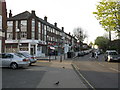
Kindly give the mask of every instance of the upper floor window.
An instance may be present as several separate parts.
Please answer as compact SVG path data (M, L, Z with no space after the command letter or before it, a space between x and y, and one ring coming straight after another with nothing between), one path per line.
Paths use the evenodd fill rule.
M22 20L21 23L21 31L27 31L27 20Z
M12 39L13 35L12 31L13 33L13 21L8 21L7 24L8 28L7 29L7 39Z
M7 32L12 32L13 28L13 21L8 21L7 23L8 29L7 27Z
M32 39L35 39L35 19L32 19Z
M42 23L38 22L38 38L40 41L41 37L41 24Z

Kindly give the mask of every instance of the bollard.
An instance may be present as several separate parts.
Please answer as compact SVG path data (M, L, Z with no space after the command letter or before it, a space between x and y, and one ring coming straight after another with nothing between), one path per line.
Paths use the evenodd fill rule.
M62 62L62 54L60 57L60 62Z
M49 57L49 62L51 62L50 55Z

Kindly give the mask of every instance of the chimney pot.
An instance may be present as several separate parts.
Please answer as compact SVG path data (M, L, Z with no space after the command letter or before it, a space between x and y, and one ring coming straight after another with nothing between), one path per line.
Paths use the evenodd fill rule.
M54 23L55 27L57 27L57 23L56 22Z
M9 18L12 17L12 11L10 9Z
M35 10L32 10L32 14L35 15Z
M62 27L62 31L64 31L64 27Z
M45 15L44 19L47 23L47 17Z

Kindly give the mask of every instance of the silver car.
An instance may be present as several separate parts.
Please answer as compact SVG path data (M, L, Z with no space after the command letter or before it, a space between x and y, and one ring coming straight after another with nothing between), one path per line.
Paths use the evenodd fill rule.
M17 69L19 67L27 67L28 66L30 62L29 59L23 56L16 53L4 53L0 54L0 61L1 59L0 63L3 63L1 64L2 66L3 67L9 67L13 69Z
M35 57L26 52L18 52L16 53L22 55L30 60L30 64L28 65L32 65L31 64L36 62L38 60L36 59L35 58Z
M107 50L105 54L105 61L109 61L107 62L114 61L119 61L120 60L120 56L117 52L116 50Z

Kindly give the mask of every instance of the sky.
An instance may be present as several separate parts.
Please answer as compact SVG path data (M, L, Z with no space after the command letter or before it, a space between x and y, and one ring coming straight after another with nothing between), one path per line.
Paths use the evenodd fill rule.
M26 11L32 12L31 11L31 10L35 10L37 16L43 19L44 19L44 16L47 16L48 18L48 22L52 24L54 24L56 21L57 23L58 28L64 27L64 31L67 33L71 32L72 35L74 28L80 27L88 34L88 38L84 41L87 43L88 43L92 41L93 43L97 36L103 36L103 35L105 32L103 28L99 25L99 21L96 19L94 14L91 13L95 11L96 11L96 6L100 0L6 0L7 7L7 11L9 14L9 10L13 10L12 11L13 16L23 12Z

